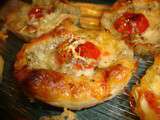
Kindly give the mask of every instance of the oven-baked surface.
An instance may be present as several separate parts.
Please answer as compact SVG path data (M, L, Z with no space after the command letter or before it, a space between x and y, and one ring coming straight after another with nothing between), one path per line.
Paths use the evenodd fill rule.
M160 22L159 20L160 16L160 4L158 0L118 0L112 7L112 12L106 12L102 18L102 26L103 26L110 31L116 36L118 36L126 42L130 47L134 49L135 52L143 55L146 54L154 54L159 52L159 48L160 42L159 44L160 33L159 35L160 29L159 30Z
M135 64L133 57L133 52L125 45L123 41L118 41L108 33L104 31L88 30L82 29L77 27L70 23L69 23L67 19L64 23L51 32L45 35L33 40L29 43L24 45L17 55L15 66L15 75L17 79L22 85L27 92L35 98L52 105L62 107L66 107L72 109L80 109L95 105L111 98L119 93L126 86L128 82L131 77L134 70Z
M31 40L30 39L38 37L52 30L57 26L65 19L69 17L73 17L78 19L78 17L80 14L79 8L72 5L68 3L62 2L58 0L51 1L51 0L43 2L38 0L33 1L33 3L31 4L26 3L19 0L15 2L17 3L11 3L11 2L7 4L3 11L4 11L4 16L3 18L8 30L11 31L23 39L24 39L27 41Z
M48 94L44 94L46 89L44 84L49 85L50 85L50 83L46 83L47 79L51 79L50 78L51 75L52 77L53 82L51 82L52 86L55 81L53 80L54 76L54 75L59 76L59 71L68 74L68 70L71 70L71 73L69 71L69 76L72 72L72 74L80 76L85 74L81 72L77 74L74 74L78 72L74 69L73 70L69 67L66 69L62 69L66 67L64 67L56 72L52 70L53 66L56 67L54 63L53 65L53 61L49 60L51 54L46 50L42 50L45 55L43 56L36 54L41 52L38 44L46 45L42 44L46 42L43 41L51 41L46 39L50 37L55 39L53 32L58 31L59 27L55 31L53 30L48 34L34 40L29 44L25 45L26 47L23 47L21 51L22 51L18 56L15 67L15 75L17 79L25 90L28 93L33 97L34 97L46 103L47 103L48 99L49 99ZM119 119L117 120L124 119L137 119L137 118L134 113L131 112L128 104L128 94L123 92L123 94L119 95L118 95L111 100L95 107L77 112L78 118L81 120L85 119L89 119L91 118L96 120L99 119ZM4 76L5 82L4 86L0 87L0 92L3 94L0 94L0 95L3 100L7 96L9 97L5 100L1 102L4 106L16 106L8 109L14 109L11 111L15 111L17 110L17 102L13 102L12 100L17 101L17 99L14 99L13 94L9 93L8 91L15 93L14 88L9 84L14 84L13 81L7 79L12 79L12 77L8 77L12 74L10 69L12 65L11 61L13 62L14 57L12 57L15 53L10 51L18 50L17 49L19 48L15 48L22 42L18 41L17 41L17 37L12 39L16 41L15 42L13 41L9 44L10 45L6 44L7 48L9 47L6 52L8 54L3 55L6 61ZM88 34L93 33L99 36L99 34L95 32L97 31L97 25L99 27L98 19L96 18L100 18L99 13L102 14L102 13L101 9L104 7L102 5L99 10L99 8L95 8L97 13L91 15L91 13L95 10L91 11L86 8L88 11L83 13L84 16L87 16L84 21L86 25L80 27L84 28L88 28L89 23L91 21L95 21L93 27L91 24L91 28L96 29L96 30L88 30L80 29L76 27L69 24L65 26L69 26L67 29L65 34L69 35L68 34L68 30L69 31L74 34L74 38L75 37L79 36L79 32L76 32L80 30L80 33L84 35L84 31ZM28 104L31 104L32 108L31 107L29 111L26 111L30 114L33 113L33 118L36 112L37 117L38 115L37 114L41 115L56 114L57 110L53 107L49 107L41 103L37 102L31 103L28 101L27 105ZM57 62L63 66L66 61L67 65L70 60L72 55L68 54L66 54L70 56L65 56L65 54L56 54L57 58L58 58ZM112 59L108 62L107 70L105 71L113 71L113 74L117 73L119 70L112 69L112 66L114 69L114 64L117 65L117 63L113 63L113 65L109 62L112 61L113 54L117 54L118 50L116 48L117 52L110 52L112 53L110 57ZM84 45L86 45L92 48L96 48L97 48L97 44L96 43L96 47L91 43L94 43L94 40L87 40L87 44L83 44L78 47L76 51L80 52L79 48L85 48ZM88 69L94 67L90 63L92 61L86 63L81 61L85 66L82 67L82 64L78 64L78 68L76 64L76 69ZM155 50L154 46L152 51L142 47L142 49L140 52L135 48L134 48L137 53L143 54L150 53L155 54ZM113 35L110 35L112 34L102 31L98 28L99 32L103 32L107 38L109 38L108 43L109 41L113 42L115 40L111 40L114 39L119 43L119 39L120 38L108 37ZM73 106L70 104L71 105L71 109L81 109L85 106L86 107L88 107L92 104L88 104L94 101L90 102L86 103L81 106L79 105ZM64 47L68 49L68 42L64 42L63 44L59 46L57 51L55 52L61 51L65 53L66 51L62 48ZM112 9L119 10L119 8L123 7L124 2L119 1L115 4ZM31 54L35 52L36 56L36 57L33 55L35 58L32 58L32 55L26 58L28 55L24 55L25 51L29 51L28 50L32 53ZM23 112L29 108L25 108L26 104L22 104L24 105L21 105L23 110L19 109L19 113ZM130 81L128 90L129 89L130 89L132 85L137 77L137 76ZM86 55L92 57L97 60L97 58L95 55L93 56L87 53L88 54L81 53L81 55L86 57ZM139 69L143 71L147 64L140 64ZM72 87L70 86L74 85L79 88L81 88L82 87L77 84L68 85L68 82L66 82L66 86L67 84L71 89ZM40 78L38 78L44 76L43 75L48 77L44 77L46 81L45 82ZM57 106L64 107L64 104L59 103ZM5 101L9 98L13 98L9 100L8 104L7 105ZM112 51L114 48L114 46L111 50L109 46L106 50ZM29 59L28 63L23 62L24 59ZM78 6L83 6L84 4L82 3L77 3ZM130 43L129 44L126 38L125 42L132 47L133 47ZM88 73L84 75L89 75L91 71L86 71ZM89 9L92 5L87 6L89 4L85 4ZM101 67L107 65L107 64L100 64ZM115 37L120 36L116 32ZM49 36L44 38L47 40L42 40L43 38L44 36ZM121 71L120 75L122 72L120 67L116 67ZM128 67L127 65L122 65L122 67ZM139 72L138 77L143 73ZM98 99L96 104L100 102L99 99ZM29 48L34 48L35 45L36 49L31 49ZM95 51L98 56L99 52ZM45 60L41 58L45 58L43 57L48 58ZM128 36L123 36L128 39ZM109 94L110 90L109 91L105 94ZM145 29L138 29L142 31ZM67 91L71 91L70 89L67 89ZM111 98L109 96L106 100ZM56 105L52 103L48 103L54 105L56 106ZM124 60L121 64L125 63ZM81 10L85 10L82 7ZM88 15L91 17L88 19ZM115 91L114 94L118 94ZM37 110L35 113L34 112L32 111ZM110 9L108 12L111 13ZM142 51L144 48L145 52ZM40 42L35 42L36 40ZM120 43L124 44L125 43L121 42ZM87 19L89 22L86 22ZM126 45L123 47L126 48ZM37 58L37 57L38 55L38 59L34 59ZM41 68L45 68L46 69L41 69ZM65 105L68 105L68 104L65 103ZM112 72L110 73L108 74L112 74ZM39 84L39 88L37 87ZM4 92L4 88L6 89ZM44 88L43 90L40 88ZM76 5L75 3L72 4ZM104 60L102 63L105 62ZM103 99L101 102L104 101ZM143 21L145 21L144 18ZM96 94L95 91L94 94ZM4 108L7 109L7 107ZM58 23L57 26L59 25ZM55 43L58 44L60 43ZM113 61L116 62L118 61ZM75 65L71 66L72 67ZM6 68L7 65L7 70ZM61 78L61 73L60 76ZM125 84L127 83L122 83ZM118 91L121 89L117 90ZM44 98L45 95L45 100Z
M144 120L159 120L160 116L159 114L160 112L160 107L159 109L160 103L159 104L160 98L160 88L159 90L160 78L159 72L160 66L160 55L156 55L155 57L154 64L147 70L145 74L140 81L140 84L136 85L132 88L131 95L131 101L134 112L136 112L139 117Z

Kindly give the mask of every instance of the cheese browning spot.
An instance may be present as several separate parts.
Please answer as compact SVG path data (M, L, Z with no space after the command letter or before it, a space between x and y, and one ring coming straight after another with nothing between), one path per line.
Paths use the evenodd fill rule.
M115 95L120 92L123 88L128 82L132 72L134 63L132 51L125 45L123 41L117 41L116 38L112 37L112 34L104 31L90 30L81 29L74 25L73 26L68 22L63 24L47 34L46 34L41 37L34 39L31 43L25 44L19 53L17 60L15 64L15 75L19 81L26 92L31 96L46 103L54 106L67 108L77 110L93 106L106 100L111 99ZM106 76L104 75L106 70Z
M60 64L63 64L68 62L71 61L72 57L72 51L69 49L67 49L67 45L69 44L68 41L66 41L64 42L58 46L57 51L57 58Z

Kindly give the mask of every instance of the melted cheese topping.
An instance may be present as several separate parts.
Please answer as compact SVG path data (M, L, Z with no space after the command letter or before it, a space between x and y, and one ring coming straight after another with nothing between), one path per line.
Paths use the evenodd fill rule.
M30 69L49 69L53 70L72 75L80 76L84 75L85 76L92 77L95 72L96 67L97 68L105 68L109 66L118 60L126 57L132 59L133 54L126 46L122 41L117 41L113 39L109 33L103 32L94 33L94 31L90 33L86 31L85 32L81 32L81 28L76 32L76 34L69 34L57 36L53 38L51 37L48 39L39 43L34 46L31 47L25 51L27 64L28 65ZM97 60L80 56L75 50L77 46L86 42L87 41L93 43L99 49L101 53L99 58ZM65 48L61 48L72 52L72 57L70 61L61 65L58 63L57 56L56 57L57 51L57 47L64 42L66 42L67 39L68 41L67 45ZM75 66L76 61L77 63L77 59L82 65L84 64L88 65L93 64L94 67L88 68L86 68L82 66L82 69L77 69ZM76 35L78 32L82 34L79 36ZM94 63L96 64L94 66L93 62ZM57 53L59 54L61 54L61 53Z
M15 11L10 13L9 14L6 18L7 18L6 22L9 30L10 30L25 38L27 40L29 39L38 37L45 33L47 33L56 27L64 20L67 18L71 18L75 19L75 22L80 14L80 13L79 9L74 7L70 5L55 1L54 1L55 3L48 5L41 5L43 4L37 5L31 5L21 2L22 3L18 6L16 7L19 8ZM36 7L44 8L42 9L46 11L43 14L43 16L37 19L33 17L31 18L29 18L29 12Z
M102 26L106 28L106 29L110 31L116 36L117 36L121 37L121 33L118 33L113 27L114 22L121 16L126 12L137 13L141 13L146 17L149 22L149 26L146 30L146 31L140 34L132 35L131 36L131 40L129 41L130 43L139 46L137 45L146 44L152 44L152 47L154 47L149 49L158 48L159 46L160 34L160 20L159 22L160 16L160 3L157 1L148 1L142 0L140 1L136 0L135 0L129 3L122 3L118 1L113 7L113 11L109 13L106 12L103 16L101 20ZM141 49L136 49L140 51L140 53L142 52ZM142 48L141 45L140 47ZM121 5L122 4L124 5Z
M137 43L150 43L155 44L159 43L160 34L159 36L160 28L160 21L158 20L160 17L160 6L158 7L157 8L154 4L153 7L144 9L136 10L135 11L135 12L144 14L147 18L147 19L149 22L149 26L147 30L143 33L142 32L141 36L136 36L135 41ZM158 4L157 2L156 6Z
M46 69L50 69L54 70L58 67L57 64L55 56L55 50L58 45L65 40L69 38L70 38L70 34L69 34L65 36L55 37L54 39L56 40L52 40L52 38L50 38L46 41L42 41L44 42L38 44L37 46L33 46L32 49L27 49L26 52L27 57L26 58L27 63L31 69L34 68L38 69L42 68Z
M123 41L119 41L113 38L111 34L105 31L99 31L83 29L79 28L67 21L67 24L64 23L51 32L38 38L23 46L23 48L19 51L15 65L15 76L21 83L25 83L24 88L28 90L29 93L33 95L33 97L43 101L49 104L60 107L64 107L76 110L91 106L109 99L120 92L127 84L131 76L134 69L134 64L133 53L127 46ZM75 64L77 61L81 66L79 64Z

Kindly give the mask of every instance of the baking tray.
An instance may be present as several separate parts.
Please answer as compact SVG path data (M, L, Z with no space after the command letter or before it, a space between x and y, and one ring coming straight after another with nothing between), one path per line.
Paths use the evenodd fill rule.
M0 84L0 116L1 120L38 120L41 116L50 115L55 115L60 114L63 110L63 109L50 106L39 101L35 101L33 102L24 95L20 88L16 85L16 81L13 76L13 66L15 59L16 54L23 44L23 41L19 39L14 35L10 32L6 43L0 44L0 52L3 56L5 60L5 63L3 77L4 75L3 80ZM78 120L138 120L139 118L132 112L130 107L129 106L129 96L128 94L132 86L137 82L138 82L145 72L145 71L153 62L153 61L152 57L148 56L143 56L143 58L135 54L135 58L139 61L138 69L137 73L132 77L128 85L125 89L123 93L116 96L114 98L103 103L90 108L78 111L73 111L77 114ZM108 1L106 0L96 1L96 0L80 0L78 1L85 2L89 2L103 4L111 4L115 1L113 0Z

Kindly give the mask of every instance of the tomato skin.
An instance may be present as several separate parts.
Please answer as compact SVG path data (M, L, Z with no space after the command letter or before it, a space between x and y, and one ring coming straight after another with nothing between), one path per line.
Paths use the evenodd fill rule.
M127 12L125 13L115 21L113 25L116 30L120 33L131 34L139 34L145 32L148 27L149 27L149 23L147 19L143 14L139 13L129 13Z
M29 11L28 15L30 19L34 18L39 19L43 17L44 15L44 11L43 13L44 9L41 7L34 7Z
M97 59L98 59L100 55L100 51L94 44L90 42L86 42L86 43L78 45L78 46L75 50L76 52L80 54L80 56L88 58Z
M71 62L72 58L74 61L74 63L73 63L76 69L80 69L78 70L85 69L90 69L94 68L94 67L96 63L96 62L87 63L84 61L77 58L74 58L74 56L71 50L67 50L65 49L68 44L68 42L63 42L65 43L60 44L57 49L58 53L57 51L57 59L59 63L60 64L64 64L70 62ZM79 56L80 55L82 57L89 58L97 60L98 59L100 55L100 51L93 43L89 42L85 42L84 44L77 45L79 46L75 48L75 50Z

